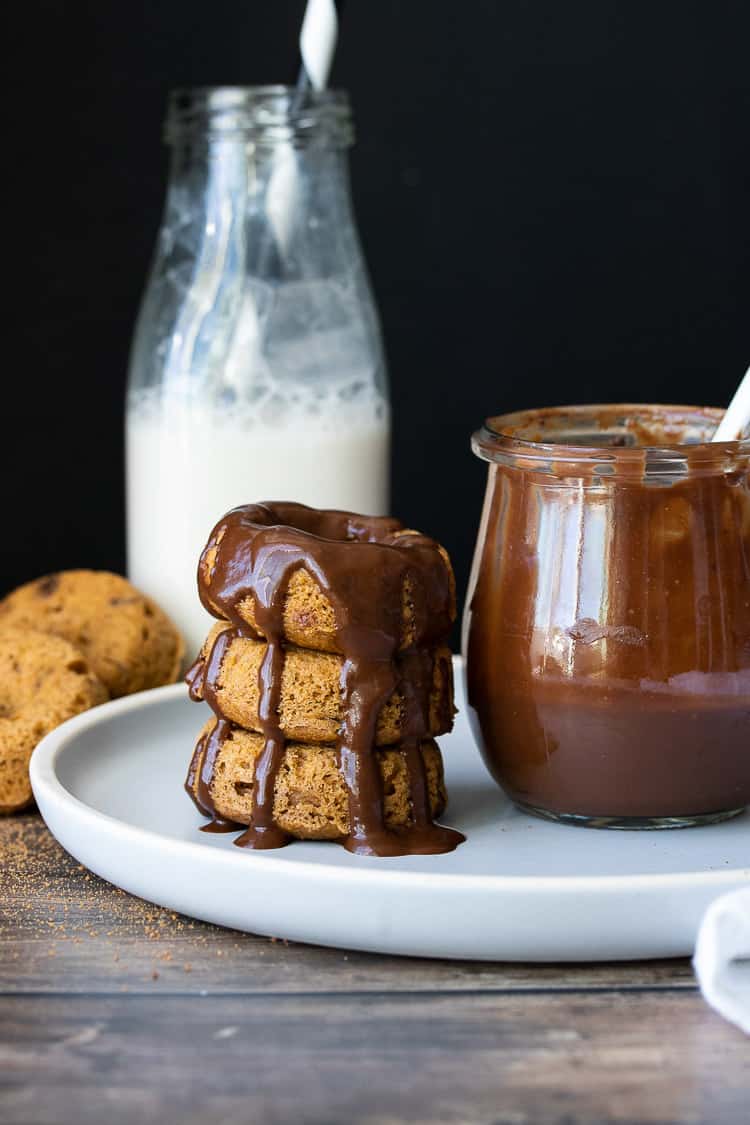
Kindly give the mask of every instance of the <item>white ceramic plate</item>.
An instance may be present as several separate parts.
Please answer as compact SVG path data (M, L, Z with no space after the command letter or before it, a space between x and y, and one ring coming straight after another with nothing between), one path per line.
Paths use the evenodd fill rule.
M699 921L709 902L721 893L750 883L750 814L717 826L653 832L624 832L560 826L523 815L513 808L487 775L462 715L453 734L441 740L451 803L443 821L465 832L468 841L449 855L384 859L353 856L334 843L298 842L276 852L255 853L234 847L231 835L208 835L197 830L203 821L182 788L195 737L205 718L204 706L190 703L181 684L108 703L72 719L43 740L32 757L31 778L36 799L49 828L65 848L92 871L132 893L179 912L229 927L306 942L382 952L438 957L537 961L628 959L692 954ZM458 705L462 705L462 673L456 666Z

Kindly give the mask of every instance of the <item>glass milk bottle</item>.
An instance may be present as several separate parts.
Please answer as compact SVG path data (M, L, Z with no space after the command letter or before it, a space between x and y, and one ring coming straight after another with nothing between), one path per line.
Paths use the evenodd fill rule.
M203 88L171 94L165 136L173 152L166 204L154 260L137 323L131 355L126 416L128 569L131 580L163 606L185 633L189 655L202 644L210 620L198 603L195 575L199 553L214 523L232 506L255 501L288 500L373 514L387 513L390 428L386 370L379 325L353 215L348 178L347 149L353 138L347 95L329 90L303 106L291 88Z

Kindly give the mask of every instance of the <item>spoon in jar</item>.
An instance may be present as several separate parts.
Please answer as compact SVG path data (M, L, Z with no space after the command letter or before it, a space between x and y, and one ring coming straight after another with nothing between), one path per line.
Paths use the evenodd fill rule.
M739 439L750 422L750 368L748 368L722 420L716 430L711 440L715 442L735 441Z

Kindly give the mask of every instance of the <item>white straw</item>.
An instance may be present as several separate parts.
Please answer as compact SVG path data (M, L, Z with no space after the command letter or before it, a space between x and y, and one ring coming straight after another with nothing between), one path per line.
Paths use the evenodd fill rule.
M327 84L338 34L338 17L334 0L308 0L300 34L300 53L305 70L315 91L323 90Z
M300 33L299 48L303 71L301 77L307 87L319 92L326 88L338 36L338 16L334 0L308 0ZM295 205L299 189L299 174L296 151L290 143L277 148L274 154L274 165L269 182L267 196L267 208L269 220L282 255L286 255L291 239Z
M750 368L749 367L713 437L711 441L722 442L738 440L750 423Z

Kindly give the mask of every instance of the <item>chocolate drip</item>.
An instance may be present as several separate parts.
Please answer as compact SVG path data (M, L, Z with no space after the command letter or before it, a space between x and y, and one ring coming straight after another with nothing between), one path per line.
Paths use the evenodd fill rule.
M415 829L421 829L431 821L427 779L420 748L421 741L426 737L429 727L429 701L431 686L431 668L428 654L415 650L405 658L399 686L404 702L404 712L402 754L409 779L413 823Z
M210 820L201 830L210 833L240 831L244 826L216 816L210 789L215 764L221 749L231 730L231 724L220 717L210 734L203 735L196 746L186 784L186 788L197 806ZM233 636L233 630L226 630L218 635L205 661L200 655L186 675L190 698L197 702L204 697L209 704L215 703L215 692L224 656Z
M275 782L284 755L285 741L278 722L283 654L280 637L267 634L267 649L259 669L259 718L266 745L255 763L252 802L251 826L234 842L237 846L265 849L278 848L288 843L290 837L276 824L274 817ZM273 629L275 614L270 612L261 616L268 629ZM280 598L280 591L276 590L275 597Z
M202 692L204 679L205 661L201 652L194 662L187 671L184 678L189 690L189 697L194 702L199 702L203 699Z
M265 746L255 765L251 825L235 843L254 848L280 847L289 839L273 820L274 785L284 752L284 737L278 723L284 631L284 606L289 583L297 568L309 571L334 608L336 648L345 656L341 680L345 716L338 747L339 765L348 791L350 830L343 846L359 854L392 855L453 850L464 837L432 823L420 741L428 735L432 658L414 646L433 644L444 638L454 616L452 581L437 543L422 536L404 532L401 524L391 519L369 519L342 512L320 512L297 504L250 505L233 510L216 525L201 558L198 579L201 601L212 614L228 621L231 626L218 635L208 656L197 661L187 676L192 698L204 698L219 715L215 694L226 649L236 635L264 635L268 646L259 674L260 716ZM385 827L381 773L374 748L376 725L381 708L398 684L404 697L404 762L408 772L413 826L397 833ZM203 811L213 810L209 790L211 772L223 735L209 736L198 781L196 802ZM404 592L409 587L409 648L405 643ZM251 598L253 625L246 619ZM400 649L400 676L396 669L396 656ZM221 718L216 728L229 726Z
M185 679L188 685L190 698L194 701L205 700L218 715L216 696L223 660L232 641L238 633L237 629L227 628L218 634L205 658L201 653L186 675Z
M196 745L185 785L186 790L202 813L210 818L209 823L203 826L200 830L211 833L219 833L234 832L242 829L242 825L216 816L212 797L210 793L210 787L217 757L231 729L231 725L224 720L218 720L211 731L201 737Z
M444 843L443 851L452 850L466 838L450 828L435 824L432 820L427 775L420 745L429 733L429 710L432 681L432 661L429 653L422 650L412 650L402 658L399 688L404 704L403 735L401 753L407 773L412 814L412 826L408 836L409 848L411 853L433 852L439 839Z
M345 661L341 682L344 705L344 721L338 747L339 767L347 788L350 826L349 836L344 840L344 847L356 854L394 855L404 854L398 838L384 826L382 779L374 748L375 728L381 707L393 691L396 680L391 661L351 657Z

